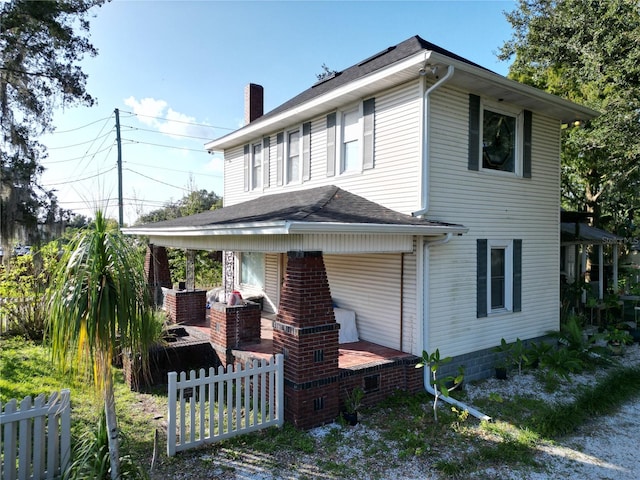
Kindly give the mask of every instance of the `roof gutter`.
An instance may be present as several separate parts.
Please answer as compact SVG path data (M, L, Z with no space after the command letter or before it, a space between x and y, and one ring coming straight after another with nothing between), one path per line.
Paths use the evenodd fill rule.
M551 94L537 88L510 79L494 72L480 68L475 67L471 65L435 52L432 52L430 56L434 63L441 63L448 64L455 67L459 71L469 74L478 79L493 83L498 85L506 90L518 93L534 99L540 104L549 105L554 105L565 110L565 113L573 113L572 117L560 118L563 123L568 123L574 120L587 120L600 116L601 113L588 107L581 105Z
M469 228L459 225L410 225L363 223L357 224L333 222L312 222L276 221L269 222L219 225L167 227L162 229L157 228L133 227L121 229L123 233L129 235L140 235L161 237L166 236L178 236L192 237L203 236L260 234L264 235L301 234L369 234L412 235L432 236L447 234L465 234Z
M421 281L423 287L418 289L418 304L423 306L418 308L418 324L421 331L418 337L418 347L419 351L424 351L428 348L429 324L430 323L428 305L430 304L429 295L430 290L429 279L430 247L448 243L451 238L451 234L447 234L440 238L432 240L420 239L418 246L418 252L417 279ZM492 421L491 417L468 405L459 401L452 397L439 394L439 398L448 403L468 412L475 417L484 421ZM436 392L431 383L431 369L425 366L423 381L425 390L432 395L436 396Z
M420 185L419 189L421 198L420 209L411 214L416 217L426 214L429 208L429 179L430 157L429 153L430 149L430 126L431 120L430 97L431 93L438 89L444 84L450 80L454 73L455 69L453 65L448 65L446 75L435 83L428 89L424 93L423 98L424 120L422 140L422 157L421 168ZM425 66L429 58L425 59Z

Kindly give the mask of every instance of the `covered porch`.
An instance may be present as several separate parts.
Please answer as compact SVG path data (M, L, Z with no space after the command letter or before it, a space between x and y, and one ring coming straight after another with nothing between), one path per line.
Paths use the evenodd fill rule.
M214 211L150 225L126 229L124 233L146 235L152 244L188 249L224 250L224 293L220 302L211 303L204 320L198 328L210 329L212 343L226 363L247 361L280 353L285 354L285 375L286 417L299 427L306 428L335 420L347 394L357 386L365 391L365 404L377 403L398 388L415 392L422 387L422 371L414 369L422 342L413 338L411 343L403 332L411 331L413 337L419 336L416 310L424 307L415 303L416 291L423 287L416 282L415 265L404 258L413 255L417 236L439 238L467 232L463 226L425 220L398 213L338 188L330 186L269 196ZM280 268L266 274L262 306L248 302L237 306L226 303L230 293L242 285L241 256L245 252L265 254L287 260L274 262ZM356 341L339 343L340 323L336 321L335 298L343 309L354 311L354 323L361 334ZM393 269L385 280L395 293L391 299L384 292L367 290L367 279L384 275L385 268ZM405 312L412 312L414 324L406 321ZM395 332L391 335L380 335L380 331ZM330 263L329 275L325 263ZM351 286L350 279L359 284Z
M573 212L561 211L561 267L562 285L577 293L577 299L581 306L595 312L597 322L601 323L609 311L623 306L623 301L619 297L619 248L624 242L624 238L587 224L589 214L581 212Z

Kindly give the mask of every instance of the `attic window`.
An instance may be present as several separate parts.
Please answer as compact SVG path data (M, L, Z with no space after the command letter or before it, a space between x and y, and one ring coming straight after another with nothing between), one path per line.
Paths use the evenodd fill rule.
M375 55L369 57L358 64L358 66L362 66L386 54L392 51L397 47L395 46L391 46L384 50L375 54Z

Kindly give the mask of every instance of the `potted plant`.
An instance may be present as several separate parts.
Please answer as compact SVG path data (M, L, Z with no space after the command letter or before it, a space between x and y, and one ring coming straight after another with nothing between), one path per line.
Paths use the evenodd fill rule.
M510 361L511 357L511 345L507 344L506 340L503 337L501 340L501 344L495 347L493 351L497 353L497 360L495 364L495 378L503 380L507 379L507 375L508 365Z
M633 342L633 338L626 330L622 330L615 328L606 332L606 337L607 343L610 349L614 355L622 355L624 351L624 346Z
M354 426L358 423L358 411L362 403L364 396L364 390L359 386L353 388L352 392L346 391L346 396L344 404L344 411L342 415L344 419L349 425Z

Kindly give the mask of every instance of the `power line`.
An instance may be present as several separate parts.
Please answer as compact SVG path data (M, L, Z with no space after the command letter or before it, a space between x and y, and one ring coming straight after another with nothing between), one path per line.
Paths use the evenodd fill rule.
M109 169L87 177L82 178L78 178L66 181L44 184L41 186L46 187L68 184L86 180L98 177L99 176L107 173L115 169L116 167L114 166Z
M126 170L139 175L148 179L164 185L169 186L173 188L179 189L183 191L188 192L189 190L183 187L181 187L164 182L134 170L127 168L123 170Z
M168 148L176 149L180 150L197 152L202 153L207 152L203 149L196 149L186 148L168 145L159 144L147 142L138 141L129 139L121 139L124 141L129 142L129 144L141 144L154 146Z
M191 171L175 169L163 167L158 167L157 165L147 164L135 162L126 161L127 164L140 166L149 167L159 170L172 171L182 173L196 173ZM217 178L222 177L222 174L207 174L197 173L197 176L201 176L212 177Z
M146 129L127 125L121 125L122 127L131 129L159 134L174 136L179 137L190 138L204 140L210 140L210 137L204 137L188 135L172 133L167 133L157 130Z
M85 158L86 154L81 156L68 159L51 161L47 162L46 160L42 163L53 164L64 163L73 161ZM112 145L110 146L105 148L101 150L94 152L94 156L104 151L109 150L114 146Z
M108 119L112 116L111 115L108 117L102 118L89 123L78 127L66 130L56 130L50 133L52 134L67 133L79 130L87 127L104 120Z
M137 113L133 112L121 111L123 113L131 114L131 115L151 118L163 120L169 122L173 122L180 123L209 128L222 129L231 131L236 129L233 128L222 127L210 125L191 122L180 120L170 119L165 117L161 117Z
M110 131L100 137L95 138L95 139L75 144L57 147L47 147L47 150L53 150L70 148L94 142L100 138L102 138L111 134L112 132Z

